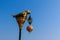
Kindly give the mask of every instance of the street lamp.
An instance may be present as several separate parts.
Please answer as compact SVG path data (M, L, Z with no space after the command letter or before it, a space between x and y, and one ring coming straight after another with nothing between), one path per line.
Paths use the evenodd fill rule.
M25 22L27 18L27 15L30 14L30 10L28 10L23 12L22 12L16 15L13 15L14 18L16 18L16 20L19 26L19 40L21 40L21 33L22 27ZM32 21L31 14L28 19L28 23L31 25ZM32 27L32 26L28 26L27 29L30 33L31 32L33 28Z

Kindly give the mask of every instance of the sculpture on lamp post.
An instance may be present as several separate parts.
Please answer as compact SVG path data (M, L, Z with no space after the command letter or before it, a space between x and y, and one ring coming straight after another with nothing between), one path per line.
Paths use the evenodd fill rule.
M14 18L16 18L16 20L19 26L19 40L21 40L21 32L23 25L25 22L27 18L27 15L31 13L30 12L30 10L29 10L22 12L16 15L13 15ZM30 14L30 16L28 19L29 24L33 23L32 22L32 19ZM28 26L27 29L30 33L32 30L32 26Z

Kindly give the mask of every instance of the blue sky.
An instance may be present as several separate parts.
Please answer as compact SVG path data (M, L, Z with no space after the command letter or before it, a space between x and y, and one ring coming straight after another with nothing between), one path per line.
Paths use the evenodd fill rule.
M10 15L15 14L17 14L22 11L24 11L28 9L31 10L31 14L33 19L32 27L33 25L34 30L30 33L26 31L26 27L29 25L27 21L25 23L23 26L22 31L22 40L60 40L60 0L0 0L0 40L18 40L19 30L18 31L19 28L17 23L15 19L16 18L14 18Z

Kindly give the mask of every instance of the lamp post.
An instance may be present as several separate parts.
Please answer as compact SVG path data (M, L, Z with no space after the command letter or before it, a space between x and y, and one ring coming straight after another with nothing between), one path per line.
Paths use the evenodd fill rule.
M13 15L14 18L16 18L16 20L19 26L19 40L21 40L21 32L23 25L25 22L27 18L27 15L30 14L30 10L28 10L23 12L22 12L16 15ZM28 22L30 18L31 21L30 17L29 16Z

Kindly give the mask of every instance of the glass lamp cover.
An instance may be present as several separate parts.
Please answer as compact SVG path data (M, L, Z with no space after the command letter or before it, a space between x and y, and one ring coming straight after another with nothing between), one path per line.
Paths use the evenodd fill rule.
M31 14L28 19L28 23L31 24L32 22Z

